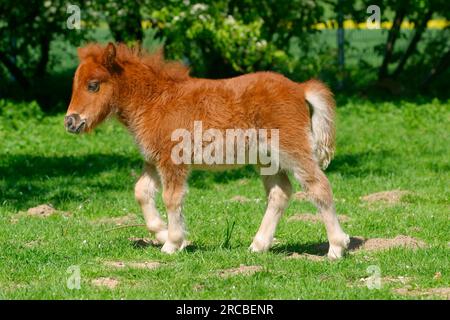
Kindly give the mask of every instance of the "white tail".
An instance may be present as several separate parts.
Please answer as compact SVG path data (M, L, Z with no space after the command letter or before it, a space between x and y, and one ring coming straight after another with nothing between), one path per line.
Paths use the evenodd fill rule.
M313 150L317 160L322 169L326 169L331 161L333 157L335 149L335 126L334 122L335 118L335 103L332 92L330 90L325 84L317 80L310 80L302 84L304 85L305 99L312 107L311 121L313 141Z

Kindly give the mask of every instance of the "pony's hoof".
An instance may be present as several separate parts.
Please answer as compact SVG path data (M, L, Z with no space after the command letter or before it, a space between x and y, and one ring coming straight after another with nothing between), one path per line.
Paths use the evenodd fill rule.
M261 241L254 239L252 243L249 248L250 251L256 253L266 252L270 249L271 245L271 243L266 241Z
M173 254L182 249L181 248L181 247L175 244L170 242L171 241L166 241L161 249L161 252L168 254Z
M341 259L344 255L350 243L350 237L346 234L344 234L340 244L336 245L334 245L330 244L330 245L328 253L328 258L331 260L336 260Z

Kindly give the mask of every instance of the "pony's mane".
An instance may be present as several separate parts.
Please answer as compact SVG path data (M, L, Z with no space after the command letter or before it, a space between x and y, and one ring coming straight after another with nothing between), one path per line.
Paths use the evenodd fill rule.
M124 66L129 63L138 64L142 64L150 68L154 73L163 78L178 81L186 80L189 76L189 68L180 62L172 61L166 61L164 58L163 49L160 48L153 52L149 52L141 47L137 46L129 47L124 44L115 44L116 52L116 60L118 64ZM99 44L94 43L78 49L78 53L79 59L82 61L88 58L92 58L96 62L101 63L101 60L106 47Z

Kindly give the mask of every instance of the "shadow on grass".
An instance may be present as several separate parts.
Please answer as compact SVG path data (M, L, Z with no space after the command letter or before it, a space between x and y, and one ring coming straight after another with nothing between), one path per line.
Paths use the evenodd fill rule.
M135 239L131 240L131 244L130 245L135 249L142 249L155 248L159 250L162 248L162 244L156 242L152 240L148 240L142 239L138 238L140 239ZM212 250L212 248L205 247L190 243L183 250L183 252L192 253L199 251L205 251Z
M337 172L344 176L358 176L377 175L382 176L391 174L392 170L389 166L384 166L383 163L388 159L394 156L394 150L382 150L376 152L372 151L360 152L356 153L338 154L334 157L326 171L327 172ZM367 166L371 163L377 163L376 168L370 167Z
M248 165L241 168L223 171L193 171L189 178L189 185L196 188L202 188L209 187L216 183L228 183L237 180L245 178L255 178L259 177L258 169L256 167Z
M91 192L102 192L106 190L120 190L128 187L128 182L115 179L97 179L103 172L122 170L131 173L132 169L142 168L141 162L137 158L120 155L100 154L88 154L90 155L52 157L29 155L3 155L0 167L0 204L7 203L19 211L43 203L51 203L56 206L65 201L84 201ZM130 182L134 179L130 174Z
M8 204L18 210L23 210L44 203L51 203L56 206L64 202L83 202L92 192L99 193L104 191L130 189L137 179L142 167L142 159L130 156L97 153L77 156L73 155L53 157L30 155L2 155L2 160L0 166L0 204ZM190 177L189 182L191 186L199 188L206 188L216 183L226 183L246 177L254 177L258 174L253 167L249 166L236 170L217 172L194 171ZM106 178L98 179L100 175L108 172L113 173ZM132 171L136 172L135 177L131 176ZM124 174L130 178L124 180Z
M76 155L52 157L29 155L3 155L2 164L0 167L0 176L12 181L24 178L49 178L66 176L81 177L89 178L104 171L110 171L119 168L141 168L142 166L138 158L120 155L106 154L98 154Z
M332 161L326 172L337 172L344 176L358 176L377 175L382 176L391 174L392 167L382 165L384 161L394 156L394 150L382 150L377 152L369 151L356 153L340 154L336 155ZM259 173L258 168L250 165L237 169L222 171L193 171L189 179L189 185L196 188L207 188L216 183L227 183L245 178L259 178ZM376 168L368 168L368 164L376 162L378 164Z
M106 190L116 190L131 189L133 184L137 180L137 176L132 177L130 172L135 171L138 176L142 165L142 160L137 157L120 155L98 153L78 156L71 155L67 156L53 157L30 155L3 155L0 167L0 204L8 203L18 210L20 210L43 203L50 203L57 205L63 202L80 201L85 201L88 193L96 192L100 193ZM384 150L376 153L370 152L337 155L326 172L338 172L344 176L357 176L373 174L380 175L389 175L388 166L378 165L376 169L372 168L368 169L366 163L375 161L381 165L384 159L393 156L390 150ZM258 178L259 174L258 169L253 166L246 166L238 169L223 171L194 171L189 178L189 186L197 188L209 188L215 184L227 183L245 178ZM106 172L112 173L106 178L98 179L98 176ZM125 174L129 176L129 180L123 178ZM121 180L116 176L121 175Z
M321 242L319 243L293 243L274 246L270 251L276 254L287 256L294 254L306 254L318 256L327 256L329 246L328 242ZM212 251L221 249L220 245L204 246L191 243L182 252L190 253ZM136 249L142 249L153 248L160 249L162 245L154 242L141 239L131 241L130 245ZM360 238L351 237L348 251L358 251L364 244L364 240ZM242 246L232 247L236 249ZM247 248L249 246L243 245Z
M319 243L297 243L291 244L279 245L271 249L273 252L285 255L290 255L295 253L300 254L308 254L320 256L326 256L328 252L329 244L328 242L323 242ZM351 251L355 251L361 248L365 242L360 238L350 237L350 244L348 250Z

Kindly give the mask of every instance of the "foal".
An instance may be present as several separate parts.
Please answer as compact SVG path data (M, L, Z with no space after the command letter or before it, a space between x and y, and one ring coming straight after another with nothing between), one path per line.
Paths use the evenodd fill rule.
M287 205L293 189L286 173L291 172L304 188L310 199L317 207L324 221L330 245L328 255L330 259L341 258L349 243L349 237L341 228L335 212L330 184L321 169L328 165L334 153L335 130L334 125L334 102L331 91L319 81L311 80L304 83L296 83L276 73L260 72L229 79L212 80L189 77L189 70L182 64L164 61L162 54L150 54L110 43L105 48L94 43L78 50L80 62L74 77L72 97L65 119L65 127L70 133L88 132L109 116L114 115L125 125L133 136L145 159L144 171L135 187L135 196L142 209L147 227L163 245L161 250L166 253L173 253L185 247L185 230L182 212L182 202L187 190L187 179L190 169L219 167L217 163L202 164L174 163L172 151L178 142L172 139L173 132L179 128L193 132L195 122L201 121L203 128L224 132L230 128L251 129L279 129L279 147L268 150L272 154L278 153L278 170L271 175L261 175L268 199L267 208L260 227L250 247L253 252L267 251L271 246L277 224ZM161 219L155 204L155 196L161 185L168 218L168 225Z

